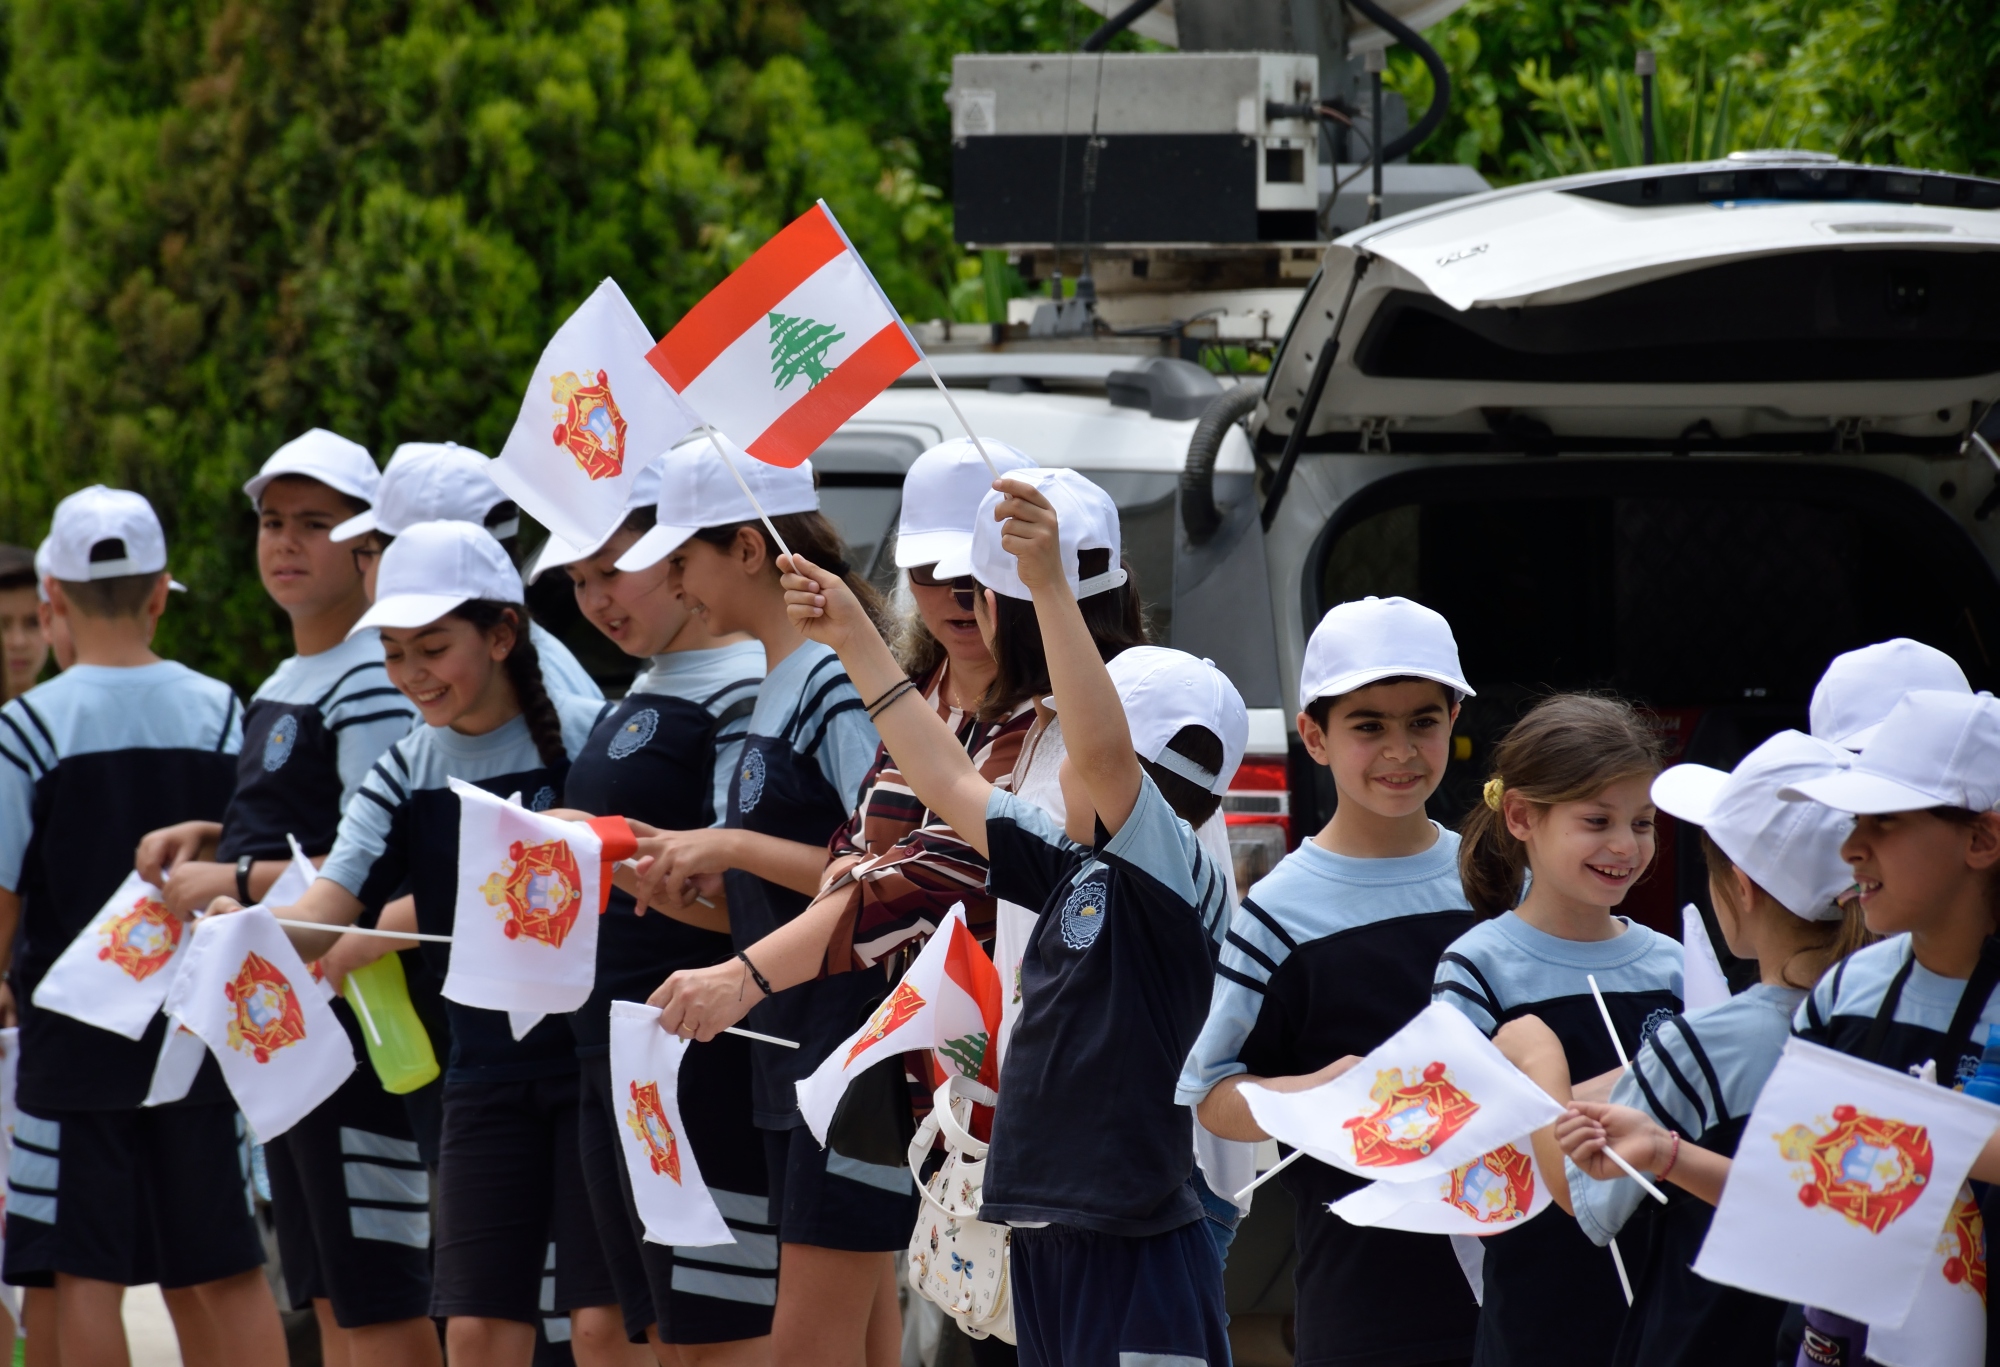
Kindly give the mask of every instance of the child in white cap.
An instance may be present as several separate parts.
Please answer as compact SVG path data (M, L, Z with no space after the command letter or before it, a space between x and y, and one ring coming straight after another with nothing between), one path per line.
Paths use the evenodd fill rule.
M284 1346L258 1231L245 1203L235 1108L211 1059L178 1104L142 1108L169 1023L162 1016L136 1041L33 1005L33 992L53 964L128 875L132 849L149 830L187 820L216 821L229 801L242 734L240 705L227 685L155 656L150 645L171 588L163 530L149 503L136 493L93 485L59 503L45 548L50 608L76 653L66 672L0 707L0 958L21 944L16 974L21 1036L4 1276L11 1285L55 1288L57 1345L65 1362L123 1361L125 1346L119 1307L125 1285L167 1285L175 1314L206 1317L217 1344L240 1361L282 1361Z
M1210 1131L1238 1141L1266 1139L1237 1090L1248 1082L1286 1091L1315 1085L1341 1058L1366 1054L1426 1007L1439 954L1475 922L1458 877L1459 836L1429 819L1424 806L1446 775L1451 733L1463 697L1470 696L1450 626L1440 614L1405 598L1371 598L1335 606L1307 642L1296 723L1308 754L1329 771L1339 799L1332 819L1247 892L1223 948L1208 1019L1181 1075L1177 1095ZM1324 1215L1327 1205L1366 1184L1312 1158L1301 1158L1280 1178L1296 1199L1296 1333L1300 1361L1364 1360L1389 1367L1466 1357L1471 1350L1478 1309L1447 1241L1431 1236L1358 1226Z
M1905 694L1921 689L1967 693L1973 691L1961 667L1950 656L1934 647L1904 637L1852 650L1834 658L1815 687L1809 706L1810 731L1814 737L1856 752L1863 750L1882 722Z
M1785 1307L1779 1302L1700 1278L1689 1270L1707 1232L1727 1167L1758 1094L1779 1060L1795 1013L1814 984L1868 939L1858 906L1843 910L1836 901L1852 880L1840 851L1853 823L1844 813L1779 796L1789 784L1840 773L1851 763L1847 751L1795 731L1783 731L1763 742L1728 773L1691 763L1668 768L1652 785L1659 809L1701 828L1711 900L1730 951L1759 965L1760 982L1722 1003L1672 1017L1648 1031L1606 1103L1573 1102L1556 1132L1566 1159L1567 1192L1578 1225L1597 1244L1618 1237L1633 1280L1633 1303L1621 1330L1616 1361L1640 1366L1767 1367ZM1607 1143L1639 1169L1673 1185L1668 1206L1657 1209L1603 1152Z
M1033 594L1067 750L1061 770L1065 822L983 780L931 710L909 703L910 684L857 605L824 570L797 561L786 581L792 614L805 630L841 651L911 789L989 858L993 892L1043 909L1022 967L1022 1010L1001 1080L981 1218L1012 1225L1011 1286L1020 1357L1028 1365L1133 1361L1228 1362L1219 1257L1193 1185L1190 1116L1174 1100L1172 1085L1208 1007L1212 936L1227 914L1227 879L1192 830L1215 810L1247 743L1247 713L1237 692L1214 665L1165 649L1128 649L1105 667L1077 602L1075 543L1044 478L1000 480L1001 545L1016 561L1011 573Z

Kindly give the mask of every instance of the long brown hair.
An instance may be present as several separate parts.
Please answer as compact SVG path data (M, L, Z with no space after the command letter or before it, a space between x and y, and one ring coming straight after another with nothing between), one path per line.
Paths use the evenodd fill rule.
M996 676L981 705L981 720L998 721L1010 715L1023 702L1049 694L1050 682L1040 626L1033 602L995 593L994 650ZM1125 584L1081 599L1078 605L1102 660L1108 662L1128 647L1149 644L1143 621L1139 588L1129 561L1120 561L1127 575ZM1086 578L1101 573L1110 566L1108 549L1079 551L1080 573Z
M886 633L885 606L876 588L847 564L844 548L837 529L821 512L810 512L774 515L771 521L783 543L802 558L838 576L857 599L877 629ZM769 534L761 521L750 520L699 529L693 537L726 552L735 542L741 529L754 531L766 547L769 572L774 581L781 575L776 563L780 551L769 544Z
M516 641L502 663L544 767L555 767L567 761L568 755L562 734L560 718L546 690L537 650L530 633L531 617L525 604L478 599L465 601L445 615L467 621L485 635L504 623L512 625Z
M1787 986L1810 990L1832 966L1879 938L1867 929L1860 901L1855 897L1844 906L1838 919L1800 923L1815 932L1812 943L1794 953L1780 969L1780 977ZM1738 904L1734 863L1703 829L1699 837L1712 894L1728 902L1731 912L1741 919L1749 909ZM1749 880L1753 897L1762 897L1784 906L1753 880ZM1796 914L1786 907L1787 915Z
M1498 799L1503 792L1515 792L1539 808L1588 799L1622 778L1655 775L1664 764L1664 746L1655 732L1631 705L1616 698L1592 694L1560 694L1544 699L1519 720L1494 749L1489 800L1475 804L1461 823L1460 872L1464 891L1474 910L1483 917L1497 916L1517 905L1527 864L1527 847L1508 830Z

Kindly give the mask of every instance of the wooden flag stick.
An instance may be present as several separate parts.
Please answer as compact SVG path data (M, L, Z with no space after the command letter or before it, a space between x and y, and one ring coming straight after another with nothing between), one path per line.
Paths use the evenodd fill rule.
M709 435L713 446L722 456L731 473L757 513L765 528L778 546L782 554L789 558L792 553L769 516L763 509L735 464L724 442L711 426L704 424L704 429Z
M996 481L1001 477L979 437L973 430L927 354L921 353L927 370L939 391L943 395L954 414Z
M1250 1183L1235 1194L1235 1202L1240 1203L1259 1187L1304 1155L1304 1149L1295 1149L1272 1167L1260 1174Z

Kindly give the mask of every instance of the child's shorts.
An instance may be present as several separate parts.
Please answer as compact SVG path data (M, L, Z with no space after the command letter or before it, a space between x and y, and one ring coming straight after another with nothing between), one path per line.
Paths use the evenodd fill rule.
M384 1091L372 1067L364 1061L331 1097L265 1148L284 1283L293 1309L307 1309L314 1299L329 1299L337 1324L350 1329L428 1316L431 1301L429 1181L401 1099Z
M617 1303L592 1216L578 1155L578 1076L574 1074L510 1082L450 1084L444 1089L431 1313L436 1318L479 1317L538 1323L546 1314L565 1315L576 1309ZM553 1304L543 1303L542 1284L553 1244Z
M920 1208L915 1182L907 1167L867 1164L822 1147L803 1124L785 1131L763 1130L772 1205L776 1212L780 1242L859 1252L893 1252L907 1249Z
M260 1267L265 1257L252 1210L236 1110L228 1102L103 1111L18 1112L8 1183L4 1280L15 1285L51 1287L56 1273L132 1286L156 1283L173 1290L223 1279Z
M1119 1363L1156 1362L1182 1367L1226 1367L1230 1362L1221 1262L1202 1219L1164 1233L1145 1237L1116 1236L1065 1225L1013 1229L1011 1243L1011 1286L1020 1363L1025 1367L1117 1367Z
M612 1092L608 1054L581 1060L587 1097L579 1112L581 1158L599 1234L630 1340L642 1343L647 1325L657 1323L663 1343L696 1345L762 1337L770 1332L776 1295L779 1240L770 1221L765 1156L751 1121L750 1058L747 1041L727 1035L709 1043L691 1045L682 1063L678 1099L686 1140L714 1200L737 1241L732 1245L681 1248L645 1242L621 1142L622 1110Z

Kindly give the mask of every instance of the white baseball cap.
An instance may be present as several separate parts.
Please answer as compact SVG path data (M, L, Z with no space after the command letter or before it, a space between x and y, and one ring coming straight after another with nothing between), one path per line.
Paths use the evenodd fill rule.
M351 497L373 504L381 476L367 448L323 428L314 428L279 447L264 463L257 474L241 487L255 506L267 484L281 475L296 475L310 478ZM345 540L336 530L333 540Z
M1784 800L1779 793L1789 785L1845 771L1854 760L1850 752L1792 729L1771 736L1727 772L1699 764L1678 764L1663 771L1652 784L1652 799L1662 811L1702 827L1728 858L1789 911L1809 921L1838 919L1842 913L1834 901L1855 881L1839 850L1853 826L1851 815L1817 803Z
M52 544L52 537L45 536L39 545L34 556L34 570L36 578L36 588L39 601L45 603L49 601L48 580L53 575L48 563Z
M662 459L656 524L615 563L620 571L644 570L666 558L702 529L758 520L761 512L769 517L817 511L819 503L811 461L788 468L771 465L746 454L731 443L727 460L715 444L727 438L705 436L671 449ZM755 502L741 486L747 484Z
M69 495L56 506L49 534L36 558L43 577L74 583L165 571L167 558L164 531L151 504L137 492L93 485ZM169 581L174 590L185 591L179 581ZM92 558L100 550L104 558Z
M923 451L905 475L895 551L895 566L904 569L938 563L949 555L969 556L978 510L994 479L978 448L969 438L955 438ZM1037 463L1017 448L992 438L982 438L985 450L1000 473L1035 467Z
M343 542L374 530L395 537L411 526L428 521L463 521L484 527L491 510L509 499L488 473L489 460L474 449L450 443L406 443L396 448L383 472L371 509L334 527L331 538ZM486 529L497 539L518 532L518 515L512 520Z
M1447 620L1436 611L1403 597L1369 597L1337 605L1328 611L1313 631L1306 646L1299 695L1301 709L1322 697L1339 696L1388 678L1413 677L1437 681L1465 698L1476 694L1464 679L1455 641Z
M1836 656L1820 679L1811 698L1809 714L1811 735L1855 751L1864 750L1880 724L1905 694L1919 689L1971 693L1970 683L1956 660L1938 649L1907 638L1895 638Z
M1066 579L1078 600L1117 588L1128 582L1121 564L1120 522L1117 507L1108 493L1077 471L1064 468L1025 467L1011 472L1007 476L1037 488L1048 500L1057 515L1060 552ZM1016 557L1001 545L1002 525L994 515L1005 494L989 487L975 510L971 541L938 559L933 574L941 580L971 575L982 585L1012 599L1032 599L1032 594L1019 577ZM1083 579L1078 560L1083 550L1109 550L1108 570Z
M475 523L453 520L422 522L404 529L382 555L377 574L377 598L348 634L372 627L411 628L429 625L464 602L477 599L519 604L524 602L521 580L501 544Z
M1226 792L1239 766L1248 743L1248 712L1239 692L1213 661L1165 647L1137 646L1123 650L1105 666L1124 705L1136 755L1215 793ZM1203 727L1217 736L1224 749L1222 768L1213 774L1188 757L1169 749L1169 742L1189 724ZM1048 703L1054 711L1060 700L1052 698Z
M1979 811L2000 809L2000 702L1991 695L1939 690L1916 690L1903 696L1847 771L1789 784L1782 795L1806 799L1853 814L1877 814L1947 806Z
M553 533L537 553L523 577L524 583L532 584L546 571L595 556L623 524L620 520L588 547L579 547ZM625 514L657 504L662 481L661 466L665 458L662 454L646 464L634 478L624 506Z

